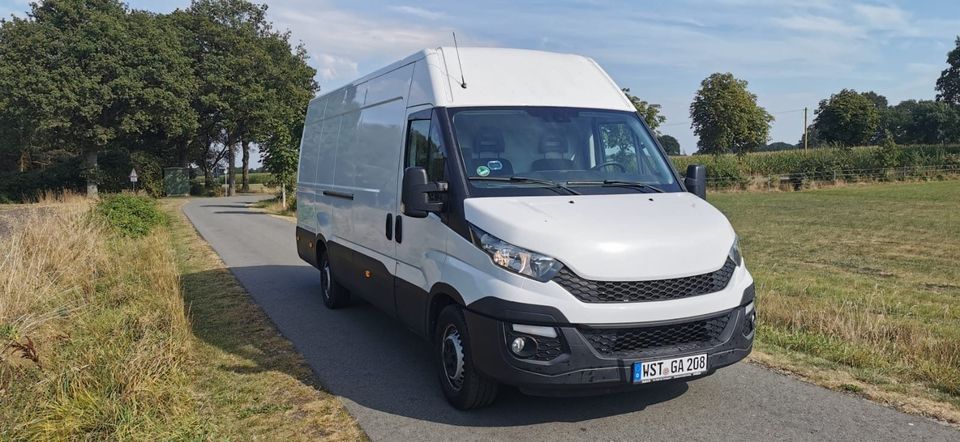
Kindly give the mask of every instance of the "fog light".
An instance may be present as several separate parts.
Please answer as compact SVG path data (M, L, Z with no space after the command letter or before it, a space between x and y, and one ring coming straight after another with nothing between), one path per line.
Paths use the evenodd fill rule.
M532 356L537 353L537 342L532 337L521 336L513 339L510 345L511 350L517 357L526 358Z
M518 355L522 354L526 344L525 339L521 337L516 337L513 341L511 345L511 349L514 354Z
M747 337L751 336L754 332L756 327L756 313L753 302L752 302L746 306L745 311L745 320L743 332L743 335Z

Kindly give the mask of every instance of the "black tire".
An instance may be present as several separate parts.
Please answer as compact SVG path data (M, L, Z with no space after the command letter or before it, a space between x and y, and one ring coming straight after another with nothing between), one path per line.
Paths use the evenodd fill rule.
M326 251L321 251L318 258L318 265L321 275L321 295L324 305L330 309L337 309L345 306L349 304L350 298L349 292L335 280L332 273Z
M435 353L439 368L440 382L445 396L450 404L461 410L468 410L487 406L494 402L498 391L498 383L478 372L472 360L470 335L461 308L456 305L449 305L442 310L438 317L435 333Z

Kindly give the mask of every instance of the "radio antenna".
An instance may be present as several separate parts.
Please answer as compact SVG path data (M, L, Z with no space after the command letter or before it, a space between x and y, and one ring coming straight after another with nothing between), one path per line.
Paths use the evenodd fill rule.
M465 89L467 88L467 84L466 84L460 56L459 49L457 41L455 32L452 32L455 46L456 54L457 52L458 65L460 69L461 77L461 87Z

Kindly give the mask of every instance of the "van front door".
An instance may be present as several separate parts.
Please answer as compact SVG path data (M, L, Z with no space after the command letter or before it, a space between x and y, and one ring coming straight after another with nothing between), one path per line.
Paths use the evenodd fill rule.
M425 328L429 297L430 282L438 280L440 267L446 255L445 245L447 228L438 215L432 213L424 218L404 217L398 204L397 216L401 219L394 234L397 245L397 271L395 281L396 307L397 315L408 327L421 334L430 333ZM430 181L445 181L446 154L438 119L433 112L419 112L408 121L406 145L402 168L417 166L425 168ZM441 194L432 197L442 198Z

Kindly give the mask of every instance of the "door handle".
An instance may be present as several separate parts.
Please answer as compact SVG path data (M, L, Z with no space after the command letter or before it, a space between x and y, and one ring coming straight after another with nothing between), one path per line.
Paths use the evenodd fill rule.
M389 240L393 240L393 215L389 213L386 216L385 230L386 234L386 238Z
M399 214L395 218L394 237L397 243L402 243L402 218Z
M325 190L321 193L326 196L350 200L354 200L354 195L351 193L333 191Z

